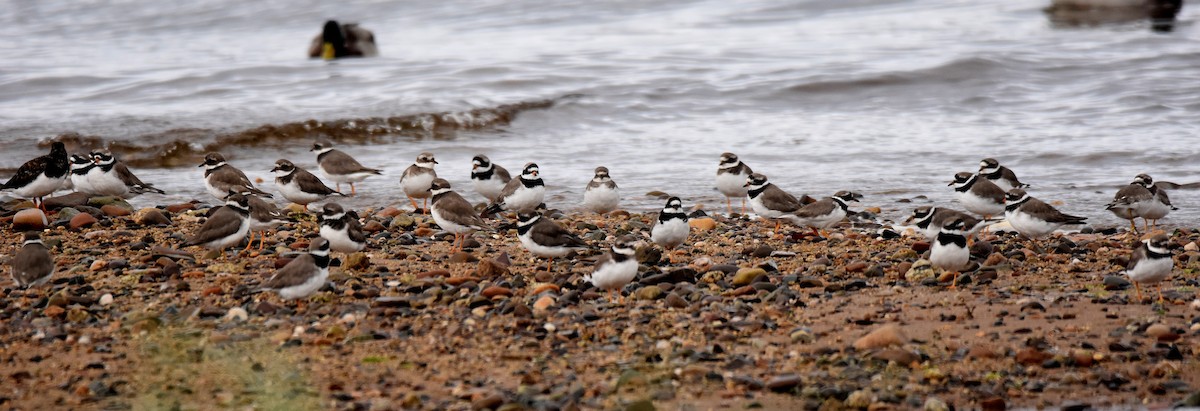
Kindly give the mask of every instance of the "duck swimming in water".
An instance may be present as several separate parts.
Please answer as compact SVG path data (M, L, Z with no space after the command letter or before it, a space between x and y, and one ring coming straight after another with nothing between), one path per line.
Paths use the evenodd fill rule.
M353 23L341 24L334 20L329 20L324 25L323 32L314 38L309 50L309 55L312 59L318 57L328 60L346 57L373 57L379 55L374 36L372 32Z

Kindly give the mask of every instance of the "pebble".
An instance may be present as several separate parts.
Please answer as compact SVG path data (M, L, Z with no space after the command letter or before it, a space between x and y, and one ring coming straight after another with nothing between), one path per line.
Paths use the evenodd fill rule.
M547 295L543 295L536 300L532 307L535 312L546 312L550 307L554 305L555 301L554 297Z
M889 324L878 328L857 340L853 343L853 347L858 350L867 350L886 347L893 345L900 345L905 343L909 340L899 325Z
M534 287L531 293L533 295L538 295L547 292L560 292L561 288L557 285L552 283L542 283Z
M950 411L950 407L943 401L935 397L928 397L923 405L923 411Z
M166 206L165 209L168 212L173 214L183 212L181 211L194 210L196 205L193 203L182 203L180 204L175 204Z
M845 401L845 406L856 409L863 409L868 407L871 403L873 399L873 394L868 389L852 391Z
M767 274L765 270L761 268L753 267L755 268L744 268L738 270L731 281L731 284L736 287L748 285L755 281L760 276L766 276Z
M1129 288L1131 285L1131 283L1121 276L1111 275L1104 277L1103 282L1105 289L1110 291L1117 290L1123 290Z
M867 262L859 261L855 261L845 266L844 269L846 272L853 273L863 272L868 266Z
M372 220L364 224L362 228L364 232L370 233L374 233L386 230L386 227L378 221Z
M929 260L921 259L915 262L905 273L905 279L910 282L919 282L926 279L934 277L935 271L932 266L932 264Z
M418 273L414 276L419 279L422 278L449 277L452 274L448 271L439 269L437 270L432 270Z
M103 295L99 299L98 303L102 306L106 306L111 305L114 299L113 295L111 293L107 293Z
M1160 341L1173 341L1178 338L1178 335L1172 331L1170 327L1164 324L1156 323L1146 329L1146 334Z
M13 231L36 231L43 230L49 223L45 214L40 210L33 208L18 211L14 216L12 222L12 227Z
M512 290L508 288L499 286L490 286L481 291L481 295L488 298L494 298L499 296L503 296L508 297L513 295Z
M493 260L489 260L485 259L480 261L476 269L479 275L484 278L501 278L509 275L509 271L507 267Z
M765 258L771 256L775 250L770 246L766 244L760 244L760 245L750 250L749 254L754 257L759 258Z
M665 302L668 307L681 309L683 308L687 308L689 305L687 301L674 292L669 292L665 298Z
M775 392L791 392L798 388L802 384L802 380L800 376L796 374L784 374L772 378L766 382L765 387Z
M1042 364L1053 357L1053 355L1039 350L1033 347L1026 347L1016 353L1015 359L1018 363L1028 365L1037 365Z
M659 286L655 285L651 285L640 288L634 294L637 300L654 300L659 298L664 295L664 291Z
M690 219L688 222L689 226L699 231L707 231L712 230L716 228L716 222L713 218L705 217L704 218Z
M982 410L987 411L1002 411L1007 409L1006 403L1004 399L999 397L992 397L981 400L979 404Z
M346 260L342 266L344 269L357 270L364 270L370 267L371 264L369 256L363 252L350 253L346 258Z
M98 220L90 214L86 213L80 213L71 219L68 225L72 230L77 230L83 228L88 227L98 222Z
M139 224L145 226L160 226L171 225L171 220L159 210L155 208L143 208L137 212L134 219Z
M803 276L796 279L795 285L800 288L821 288L825 287L824 281L814 276Z
M90 271L100 271L106 269L108 264L105 260L94 260L90 266Z
M474 255L470 253L462 251L459 251L449 257L448 261L451 263L470 263L479 261L479 259Z
M101 212L107 216L112 217L120 217L132 215L132 211L130 209L113 204L107 204L100 207Z
M894 362L901 365L908 365L920 361L921 357L915 353L906 350L894 348L887 348L871 354L871 358L887 362Z
M243 322L248 319L248 312L244 309L240 307L233 307L228 310L224 317L225 321L234 321Z
M928 241L917 241L912 244L910 248L914 251L918 253L922 253L930 249L931 245Z

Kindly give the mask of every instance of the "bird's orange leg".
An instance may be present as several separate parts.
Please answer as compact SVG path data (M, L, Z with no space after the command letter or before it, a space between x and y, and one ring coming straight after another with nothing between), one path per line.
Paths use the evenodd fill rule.
M355 196L356 195L356 191L354 183L349 183L351 190L351 196ZM340 187L339 190L340 192Z
M242 250L240 251L245 252L246 252L250 250L253 243L254 236L254 232L252 229L249 233L249 238L247 244L247 246Z
M1141 304L1142 300L1142 296L1140 292L1140 283L1139 283L1135 281L1134 283L1137 299L1137 303Z

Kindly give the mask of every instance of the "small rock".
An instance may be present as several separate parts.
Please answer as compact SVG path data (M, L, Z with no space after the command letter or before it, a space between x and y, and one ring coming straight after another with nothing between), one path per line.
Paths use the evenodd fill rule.
M653 265L658 263L662 258L662 251L656 247L648 245L638 247L635 251L635 258L639 264L644 264Z
M859 261L854 261L844 267L844 270L849 273L854 273L863 272L868 266L867 262Z
M948 405L943 401L935 397L928 397L923 406L923 411L949 411L950 409Z
M101 212L107 216L112 217L121 217L130 215L133 213L130 209L113 204L107 204L100 207Z
M875 330L860 338L853 343L853 347L858 350L866 350L886 347L893 345L901 345L908 341L902 329L897 324L888 324Z
M910 248L914 251L918 253L922 253L930 249L931 245L928 241L918 241L913 243Z
M1027 347L1017 352L1015 359L1018 363L1028 365L1038 365L1042 364L1047 360L1053 358L1053 355L1036 349L1032 347Z
M386 230L386 227L378 221L372 220L364 224L362 228L364 232L371 233L375 233Z
M160 226L171 225L171 220L159 210L155 208L145 208L138 211L134 218L137 223L144 226Z
M1123 290L1129 288L1131 285L1131 283L1123 277L1114 275L1109 275L1104 278L1103 282L1105 289L1110 291L1115 290Z
M1164 324L1156 323L1147 328L1145 332L1147 335L1162 341L1173 341L1178 338L1178 335L1172 331L1170 327Z
M982 400L979 404L982 410L987 411L1003 411L1007 409L1006 403L1004 399L999 397L991 397Z
M767 274L765 270L761 268L753 267L755 268L747 268L739 269L734 276L731 282L732 285L738 287L751 284L754 280L760 276L766 276Z
M968 354L970 357L980 359L990 359L999 358L999 354L995 348L991 344L984 342L976 342L969 348Z
M799 329L793 330L789 336L793 342L806 344L815 341L815 335L811 329L807 327L800 327Z
M355 252L347 256L345 263L341 266L345 269L356 270L364 270L370 267L370 258L365 252Z
M41 210L34 208L20 210L13 216L12 227L13 231L36 231L43 230L49 223L47 217Z
M918 283L924 280L935 276L935 272L930 261L923 259L915 261L905 274L905 279L910 282Z
M683 308L687 308L689 305L687 301L674 292L669 292L665 298L665 302L668 307L681 309Z
M508 268L493 260L481 260L476 269L478 274L483 278L495 278L508 276L509 272Z
M175 204L166 206L165 209L168 212L173 214L188 210L195 210L195 204L191 203L183 203L181 204Z
M538 295L547 292L560 292L561 288L557 285L552 283L543 283L534 287L530 294L533 295Z
M825 283L820 279L816 277L812 276L804 276L798 278L795 283L796 286L800 288L821 288L825 287Z
M533 304L533 308L534 312L544 312L548 310L555 302L554 296L547 295L543 295Z
M90 266L89 270L94 272L101 271L107 268L108 264L106 260L94 260Z
M98 303L102 306L106 306L111 305L114 299L113 295L111 293L107 293L103 295L99 299Z
M659 286L655 285L651 285L640 288L634 294L637 300L654 300L659 298L664 295L664 291Z
M505 287L495 286L491 286L485 289L480 293L485 297L489 298L494 298L500 296L510 297L514 294L511 289Z
M775 251L772 247L766 244L760 244L760 245L752 249L749 254L754 257L759 258L765 258L770 256Z
M504 398L497 394L489 394L472 402L471 409L475 411L490 410L496 409L504 403Z
M96 223L98 220L90 214L86 213L80 213L71 219L68 225L72 230L77 230L83 228L88 227Z
M475 262L480 260L477 257L470 253L460 251L450 256L448 260L451 263L470 263Z
M766 382L765 386L772 391L777 392L791 392L800 386L802 382L801 377L796 374L786 374L778 376L772 378Z
M236 321L243 322L248 319L248 312L244 309L240 307L233 307L227 311L224 317L225 321Z
M417 278L429 278L444 277L448 277L452 274L446 270L439 270L432 270L418 273L414 276Z
M707 217L702 217L704 218L690 219L688 222L689 226L699 231L707 231L712 230L716 228L716 222L714 219Z
M868 407L873 400L873 394L868 390L865 389L861 390L852 391L845 401L845 405L853 409L864 409Z
M901 349L893 348L889 348L871 354L871 358L877 359L882 361L895 362L901 365L907 365L915 362L920 361L921 357L913 352Z
M1000 265L1006 262L1008 260L1002 254L998 253L990 254L983 264L983 266L995 266Z
M52 305L43 310L43 314L47 317L57 317L63 315L66 311L62 306Z

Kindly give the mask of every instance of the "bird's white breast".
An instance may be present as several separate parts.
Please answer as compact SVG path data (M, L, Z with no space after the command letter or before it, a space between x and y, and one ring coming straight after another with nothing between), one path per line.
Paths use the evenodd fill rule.
M618 289L629 283L636 277L638 266L636 259L631 258L619 263L610 261L595 270L588 279L593 285L600 289L609 290Z
M989 199L975 195L969 191L965 192L956 192L956 197L963 207L969 211L980 215L989 216L999 215L1005 212L1005 205L1002 203L997 203Z
M519 238L521 242L527 250L536 256L547 258L558 258L563 257L569 254L572 248L564 247L550 247L539 244L533 241L530 235L521 235Z
M583 203L585 207L592 211L601 213L611 211L617 208L619 201L619 189L606 186L598 186L584 191L584 196Z
M510 196L504 199L505 209L511 211L533 211L537 206L543 202L545 187L540 185L531 188L523 186L519 188Z
M319 231L319 235L330 243L330 249L334 251L347 253L360 251L365 247L365 243L358 243L351 240L348 233L348 227L341 230L336 230L328 226L322 225Z
M1135 282L1142 283L1156 283L1165 280L1170 274L1174 266L1174 262L1172 258L1161 258L1157 259L1146 259L1142 260L1131 269L1126 272L1130 279Z
M277 291L282 299L289 300L308 297L316 292L324 285L328 278L328 268L320 269L318 274L310 277L305 282L298 285L281 288Z
M662 247L673 248L685 241L689 233L690 228L686 221L679 219L672 219L665 222L657 224L651 229L651 240Z
M724 195L728 197L742 197L747 195L747 189L745 186L748 175L737 173L718 173L716 177L716 185L719 191Z
M930 256L930 260L935 266L946 270L957 271L964 269L969 262L970 253L967 248L959 246L953 243L944 245L935 240L931 248Z

